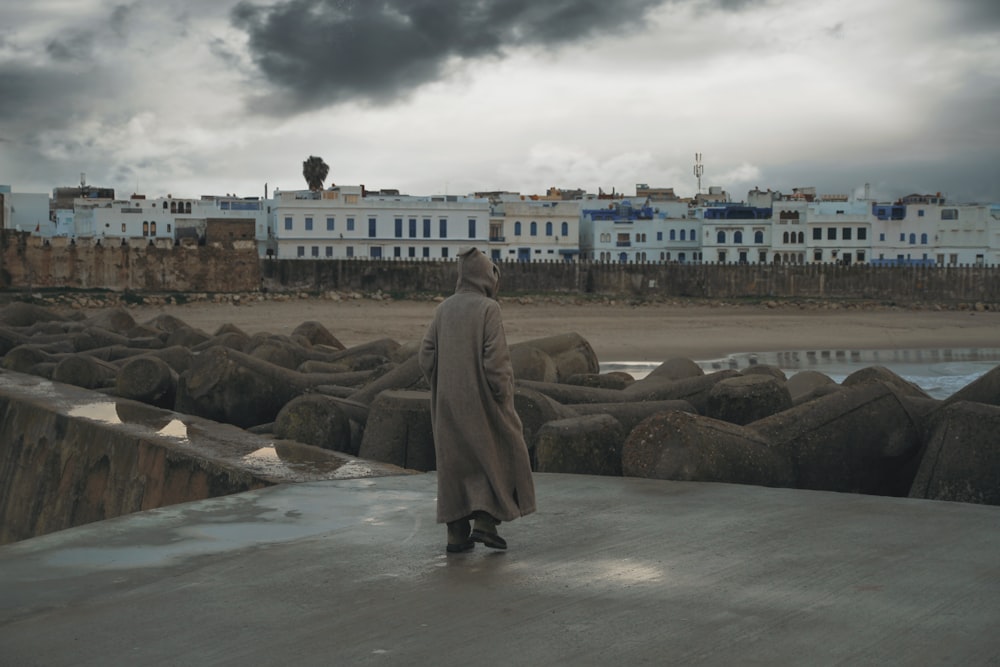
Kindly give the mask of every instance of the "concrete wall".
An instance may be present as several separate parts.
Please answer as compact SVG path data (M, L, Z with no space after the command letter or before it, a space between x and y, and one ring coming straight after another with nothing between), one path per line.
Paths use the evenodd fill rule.
M0 545L137 511L264 487L272 483L249 471L183 450L178 439L157 433L157 423L141 428L115 416L115 424L102 409L110 404L93 404L93 393L45 382L8 372L0 375ZM125 415L128 409L146 419L170 421L161 417L165 413L131 401L123 401L111 405L112 413ZM88 416L80 411L81 406L95 408Z

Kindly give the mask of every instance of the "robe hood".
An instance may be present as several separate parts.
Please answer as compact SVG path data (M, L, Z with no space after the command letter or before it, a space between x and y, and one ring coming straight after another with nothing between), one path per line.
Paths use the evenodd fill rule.
M500 275L499 268L481 251L474 247L459 253L458 278L455 292L472 291L494 299L497 295Z

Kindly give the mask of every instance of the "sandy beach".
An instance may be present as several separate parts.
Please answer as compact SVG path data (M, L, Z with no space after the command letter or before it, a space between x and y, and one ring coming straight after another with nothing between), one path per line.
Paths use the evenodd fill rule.
M857 309L751 305L707 305L592 303L570 304L546 301L526 303L505 299L502 309L509 343L513 343L566 332L577 332L589 341L601 362L620 361L656 362L677 356L699 359L714 358L733 353L777 352L786 350L1000 348L1000 312L913 310L894 308ZM379 301L365 298L334 301L318 299L266 300L237 305L204 302L169 306L137 306L129 309L139 323L165 312L209 333L230 322L250 334L262 331L286 335L305 320L322 322L346 347L386 337L403 343L421 338L436 305L434 301Z

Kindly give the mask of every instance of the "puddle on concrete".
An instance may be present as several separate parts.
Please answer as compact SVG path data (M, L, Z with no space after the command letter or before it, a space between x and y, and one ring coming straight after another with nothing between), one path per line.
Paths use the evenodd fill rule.
M129 402L107 401L96 401L75 406L67 412L67 416L87 419L113 425L128 424L143 426L160 435L180 440L188 440L188 428L186 424L171 413L161 409Z

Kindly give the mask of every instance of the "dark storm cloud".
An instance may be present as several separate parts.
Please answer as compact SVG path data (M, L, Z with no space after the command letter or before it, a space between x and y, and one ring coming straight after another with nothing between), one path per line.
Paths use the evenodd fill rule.
M233 7L232 23L248 33L252 59L273 85L292 93L295 103L310 106L355 99L379 103L392 101L441 76L451 59L476 59L502 55L506 49L525 46L552 47L640 25L648 12L665 0L478 0L347 0L290 0L266 7L243 1ZM715 0L724 4L744 4L740 2Z
M1000 30L1000 3L995 0L959 0L952 5L963 27L978 32L984 31L989 32Z

